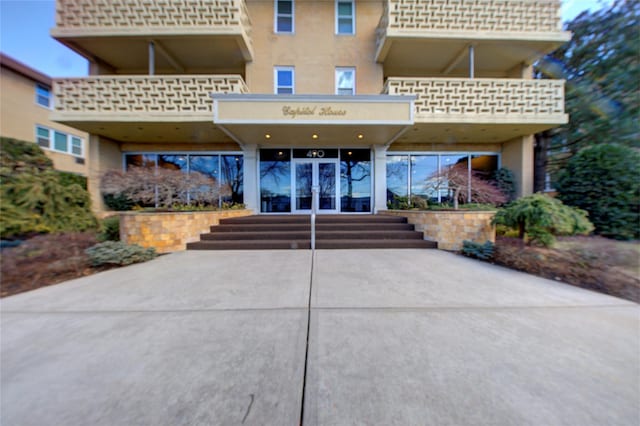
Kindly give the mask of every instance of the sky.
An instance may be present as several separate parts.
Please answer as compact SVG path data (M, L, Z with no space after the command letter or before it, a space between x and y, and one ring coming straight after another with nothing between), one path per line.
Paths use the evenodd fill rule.
M75 77L88 75L88 62L77 54L49 36L50 29L55 26L55 0L0 0L0 51L29 66L52 77ZM568 22L584 10L596 10L611 3L611 0L564 0L562 6L562 22Z

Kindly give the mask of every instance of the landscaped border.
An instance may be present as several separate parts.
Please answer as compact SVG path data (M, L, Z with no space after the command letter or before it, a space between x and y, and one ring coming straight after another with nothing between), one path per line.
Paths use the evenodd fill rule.
M220 219L253 215L253 210L242 210L201 211L187 212L120 212L120 240L128 244L137 244L143 247L154 247L158 253L166 253L175 251L186 250L186 243L198 241L202 233L209 232L211 226L219 224Z
M439 249L457 251L462 249L463 241L468 240L480 243L488 241L495 242L495 226L491 223L497 211L470 211L466 210L444 211L385 210L378 213L385 215L406 217L409 223L415 226L416 231L423 232L424 239L437 242Z

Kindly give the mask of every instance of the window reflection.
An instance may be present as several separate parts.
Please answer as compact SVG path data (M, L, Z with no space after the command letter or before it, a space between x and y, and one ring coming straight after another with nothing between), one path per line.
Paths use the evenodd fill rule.
M239 204L243 203L243 159L242 155L223 155L220 157L221 165L221 181L222 185L228 185L231 194L222 196L223 202L230 202L235 204Z
M146 167L155 168L157 155L155 154L127 154L125 157L125 170L128 170L131 166L138 167Z
M429 202L437 202L438 200L437 186L434 187L434 179L437 179L438 165L438 155L420 155L418 156L411 156L411 196L417 196Z
M266 149L260 151L260 183L261 205L261 211L266 213L275 212L291 212L291 177L290 150L286 149L279 150L275 149Z
M336 210L336 162L326 163L319 162L318 167L319 205L319 210Z
M340 149L341 212L370 212L371 208L371 166L370 151L367 149Z
M296 193L296 210L311 210L312 194L312 162L295 164Z
M387 202L395 206L399 201L399 199L408 197L408 182L409 156L405 155L392 155L387 157L386 173L387 189Z

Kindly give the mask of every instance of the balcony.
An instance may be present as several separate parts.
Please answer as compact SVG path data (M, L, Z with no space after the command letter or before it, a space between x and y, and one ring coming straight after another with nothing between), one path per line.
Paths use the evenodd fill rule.
M53 79L54 109L51 115L51 119L91 133L121 141L129 141L160 142L229 141L229 137L213 126L213 103L210 93L247 93L248 89L241 75L191 75L169 76L136 76L94 76L83 78Z
M385 75L397 75L400 70L426 70L435 75L466 75L466 65L463 60L467 49L472 44L475 49L475 67L477 72L504 76L513 69L523 63L528 65L545 54L552 51L570 39L570 33L561 30L560 0L386 0L377 31L376 61L385 64Z
M91 60L107 68L110 73L125 71L133 74L148 67L148 42L153 41L159 53L156 57L158 72L188 73L217 68L236 69L253 58L251 35L251 24L244 0L56 0L56 25L51 31L51 36Z
M558 80L428 78L387 78L383 93L391 95L415 95L414 128L403 136L399 142L441 142L445 141L468 142L501 142L520 136L532 134L567 123L568 117L564 110L564 80Z

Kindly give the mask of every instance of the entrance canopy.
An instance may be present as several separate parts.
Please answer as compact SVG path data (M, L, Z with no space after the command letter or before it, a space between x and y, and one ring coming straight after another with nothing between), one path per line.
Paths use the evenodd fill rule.
M214 123L240 144L259 144L265 147L271 146L278 147L295 146L299 147L314 146L352 147L390 144L414 123L414 96L373 95L353 96L331 95L268 95L246 94L213 94L214 106Z

